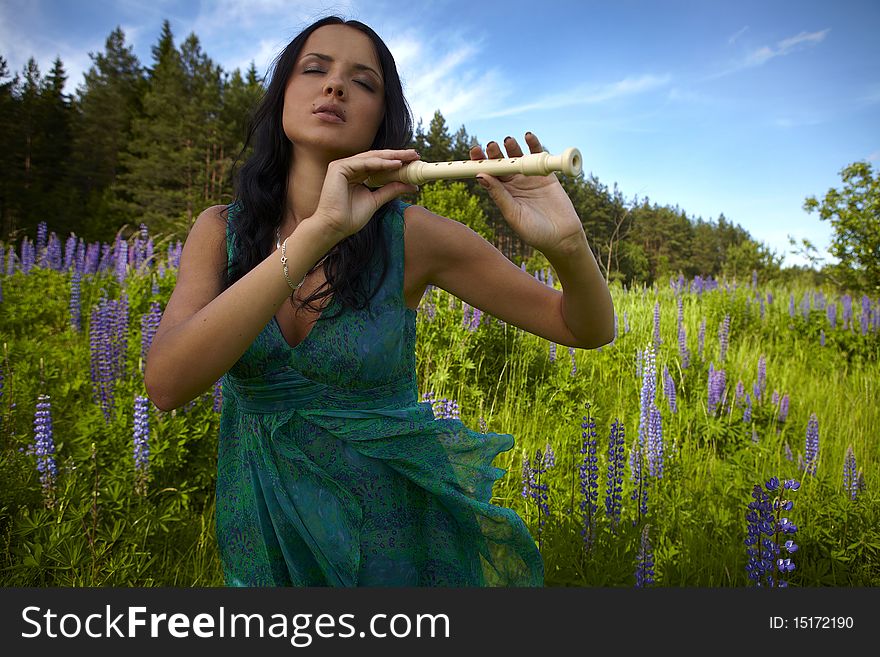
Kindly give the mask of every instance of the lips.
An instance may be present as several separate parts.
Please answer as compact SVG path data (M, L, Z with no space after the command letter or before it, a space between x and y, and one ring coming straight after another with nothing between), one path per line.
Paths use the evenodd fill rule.
M345 122L345 115L343 110L338 105L327 103L316 108L313 113L320 118L325 121L338 123Z

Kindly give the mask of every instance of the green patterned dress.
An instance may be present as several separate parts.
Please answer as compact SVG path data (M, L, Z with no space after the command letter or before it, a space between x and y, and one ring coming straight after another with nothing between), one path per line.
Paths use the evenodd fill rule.
M474 432L459 420L435 419L429 402L419 402L415 370L416 312L406 307L403 295L403 202L393 202L381 220L390 259L384 279L377 265L371 269L371 282L380 287L368 310L344 310L338 317L319 319L302 342L290 348L274 317L222 380L223 403L219 434L216 515L217 540L227 586L543 586L543 560L524 522L513 510L490 504L493 483L506 472L492 465L495 456L514 447L512 435ZM323 315L337 315L336 301L332 300ZM227 249L230 253L231 232L227 227Z

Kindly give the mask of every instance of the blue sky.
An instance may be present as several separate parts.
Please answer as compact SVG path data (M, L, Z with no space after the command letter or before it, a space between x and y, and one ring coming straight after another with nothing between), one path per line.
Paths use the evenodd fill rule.
M367 22L385 39L397 59L412 109L427 122L438 108L453 131L462 125L483 143L532 130L553 154L575 145L584 154L584 170L631 199L637 195L662 205L677 205L691 217L715 221L721 213L794 265L803 261L789 254L788 235L813 241L826 258L831 226L802 210L803 199L840 186L839 171L852 161L867 160L880 167L880 3L876 0L739 1L734 2L649 0L522 2L355 0L336 3L288 0L205 0L201 2L171 2L164 0L0 0L0 51L13 71L20 71L31 55L45 72L59 55L69 73L68 91L74 92L91 63L89 52L101 52L108 33L120 25L144 65L148 65L164 19L169 18L177 43L195 31L206 53L226 70L246 69L252 60L263 74L273 58L302 27L327 12Z

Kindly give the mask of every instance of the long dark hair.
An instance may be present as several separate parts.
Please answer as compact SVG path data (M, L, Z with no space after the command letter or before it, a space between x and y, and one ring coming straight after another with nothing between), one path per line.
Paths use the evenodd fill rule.
M230 286L259 264L275 247L275 232L282 222L292 147L281 126L286 85L300 52L309 36L318 28L328 25L345 25L361 31L373 41L384 78L385 115L370 149L403 149L411 142L413 127L411 111L404 97L401 83L393 56L379 36L369 27L361 22L328 16L308 26L290 42L273 63L270 83L252 116L245 145L236 162L241 159L249 145L253 143L253 152L235 177L236 198L229 210L234 213L234 221L230 221L232 236L232 257L225 271L226 287ZM318 312L315 302L332 294L340 308L360 309L365 308L386 275L389 256L381 235L380 217L389 209L387 203L376 212L364 228L335 245L323 261L323 271L327 281L302 302L302 306ZM381 275L375 288L368 291L368 268L374 256L380 261Z

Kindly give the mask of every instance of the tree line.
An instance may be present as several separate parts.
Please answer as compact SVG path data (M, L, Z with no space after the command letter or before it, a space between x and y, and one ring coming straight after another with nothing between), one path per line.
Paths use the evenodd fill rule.
M144 223L152 233L183 239L198 213L208 205L229 203L233 196L232 168L242 153L249 115L263 93L263 82L252 63L247 71L226 72L203 51L198 38L193 32L177 46L168 20L164 22L148 68L139 62L120 27L107 36L103 53L89 53L93 63L73 95L64 94L67 77L60 57L44 76L32 57L20 73L10 73L6 60L0 55L0 227L3 241L34 234L41 220L57 231L72 232L87 240L101 240L121 229L132 232ZM660 206L646 198L626 198L615 184L610 187L593 175L560 179L578 212L595 255L607 279L630 284L650 284L669 275L750 277L753 271L772 278L782 274L780 257L722 215L716 220L692 219L679 207ZM472 181L427 184L412 202L424 202L431 209L464 222L488 238L513 262L529 260L534 267L543 258L518 239L485 193ZM426 127L419 121L412 144L427 162L468 159L468 150L478 141L462 126L453 134L438 110Z

